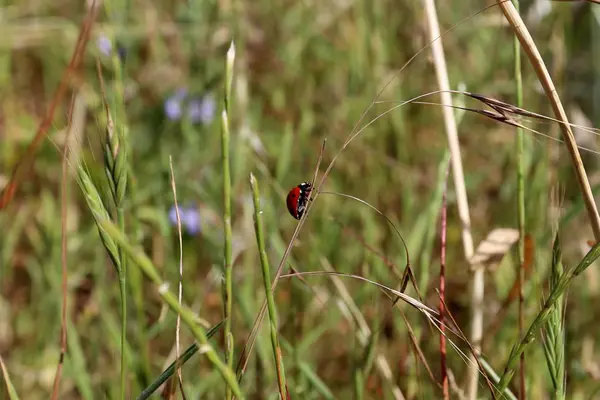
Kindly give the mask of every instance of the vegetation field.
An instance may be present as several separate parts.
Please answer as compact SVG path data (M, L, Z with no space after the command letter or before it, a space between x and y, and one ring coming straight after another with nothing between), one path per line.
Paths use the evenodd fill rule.
M599 1L503 0L473 1L393 0L155 0L4 0L0 14L0 399L210 399L600 399L600 274L600 219L595 202L600 186L600 10Z

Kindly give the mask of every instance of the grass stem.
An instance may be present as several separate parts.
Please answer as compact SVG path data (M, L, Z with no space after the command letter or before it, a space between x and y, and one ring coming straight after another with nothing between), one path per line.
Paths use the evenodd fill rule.
M171 183L174 205L176 213L176 221L178 237L179 253L179 271L178 294L178 301L181 306L182 301L183 283L183 246L181 224L181 218L177 196L176 183L171 154L169 157L169 163L171 175ZM176 351L176 359L180 360L180 335L181 315L178 313L176 324L176 341L175 345ZM183 399L185 400L186 396L183 387L183 380L181 372L181 366L177 364L177 375L179 386Z
M252 188L254 207L254 218L257 244L259 251L267 303L268 312L270 321L270 326L271 342L276 365L277 376L280 395L282 400L287 400L284 368L277 333L278 325L276 308L271 287L271 280L269 263L266 251L263 226L262 221L262 213L260 203L260 199L258 183L253 174L250 174L250 181Z
M230 101L233 73L233 69L235 58L235 47L232 41L226 57L226 66L225 83L224 104L221 119L221 136L222 158L223 180L223 207L224 229L224 282L225 286L224 295L224 316L225 320L224 335L226 350L226 360L229 368L233 368L233 336L231 331L232 317L232 238L231 215L231 184L230 161L229 155L230 151L229 115ZM229 400L233 397L229 386L225 397Z
M519 233L518 248L519 261L517 265L518 287L519 296L518 309L518 337L523 336L524 322L524 296L523 287L525 279L525 197L524 174L524 133L522 128L517 127L516 147L517 167L517 199L518 229ZM523 109L523 94L520 49L519 39L515 35L514 40L514 68L516 88L516 106ZM525 354L523 353L520 358L519 400L526 400L525 374ZM519 11L519 0L513 0L516 9Z

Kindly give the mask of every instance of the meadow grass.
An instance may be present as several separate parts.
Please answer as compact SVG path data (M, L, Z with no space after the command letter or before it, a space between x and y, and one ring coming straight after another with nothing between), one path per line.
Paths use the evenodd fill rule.
M140 5L121 0L102 1L92 26L86 5L53 1L33 6L19 2L4 3L0 61L2 128L0 135L0 388L3 398L133 398L142 399L173 395L177 398L343 399L484 398L593 398L598 388L595 314L600 244L588 243L598 231L592 195L599 191L596 141L600 115L591 87L598 84L594 55L600 24L595 3L555 2L546 14L537 2L517 6L535 42L510 30L505 20L518 21L506 2L487 6L469 1L458 4L437 3L435 20L423 2L358 1L350 2L158 2ZM477 268L470 267L467 231L476 246L499 227L513 227L519 231L519 243ZM293 185L310 180L316 185L306 216L298 222L288 214L284 199ZM539 53L554 82L544 81ZM453 179L445 186L448 163L453 165ZM588 150L564 144L561 134ZM472 329L481 331L482 342L473 341ZM563 191L559 200L551 198L557 187ZM519 296L509 302L515 283ZM465 174L455 174L459 162Z

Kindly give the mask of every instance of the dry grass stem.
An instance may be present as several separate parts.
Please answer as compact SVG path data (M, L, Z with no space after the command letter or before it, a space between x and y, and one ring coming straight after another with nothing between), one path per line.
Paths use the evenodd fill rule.
M183 287L182 289L183 271L183 249L180 212L177 199L176 184L171 155L169 155L169 164L171 175L171 184L176 214L179 251L179 272L178 295L178 302L181 307L182 304L182 295ZM176 359L180 360L180 335L181 313L178 313L176 323L176 342L175 346L176 352ZM178 362L176 370L178 378L179 386L183 399L185 400L186 396L183 387L183 381L181 371L181 366Z
M556 118L562 122L560 126L566 146L570 154L580 188L586 207L591 226L596 240L600 242L600 218L580 154L566 114L559 97L553 82L542 58L532 38L519 13L510 1L496 0L505 16L514 30L537 75L540 82L541 83L553 109Z
M69 165L68 152L69 140L72 130L73 112L75 105L75 97L73 97L69 112L69 126L68 126L63 149L61 169L61 292L62 290L60 345L60 355L54 379L51 399L54 400L58 398L62 369L67 348L67 269L67 216L68 188L68 169Z
M457 128L453 108L443 106L442 111L450 150L454 185L456 194L459 217L462 225L462 240L465 259L469 260L473 257L474 248L471 229L470 215L464 176ZM441 35L434 0L424 0L428 23L430 37L433 42L431 46L438 84L441 90L440 94L442 105L452 105L452 99L449 92L450 88L442 40L434 40ZM475 350L475 354L480 354L483 329L483 304L485 272L483 268L477 268L473 274L471 300L471 333L470 338ZM477 391L478 375L478 370L472 358L469 373L469 399L475 399Z

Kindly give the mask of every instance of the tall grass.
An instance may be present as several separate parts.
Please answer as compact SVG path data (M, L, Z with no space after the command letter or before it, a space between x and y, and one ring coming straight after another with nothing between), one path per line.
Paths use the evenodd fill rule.
M114 121L105 98L104 100L106 109L107 123L106 141L103 150L105 166L105 171L119 227L125 235L125 212L124 205L128 176L128 162L127 158L128 148L128 141L126 135L126 122L121 119ZM121 399L126 397L126 383L127 379L125 345L127 333L127 258L119 247L117 258L113 259L118 276L121 295L121 324L122 328L121 335Z
M233 315L232 310L233 295L232 290L233 281L232 272L232 245L231 208L232 196L229 153L230 155L230 138L229 117L235 58L235 48L233 40L227 53L225 67L224 104L221 116L221 133L223 188L223 212L224 234L224 311L225 324L224 332L226 351L226 358L229 368L233 370L234 354L234 339L231 329ZM231 399L230 386L227 392L227 399Z
M260 260L269 317L269 327L273 354L276 365L277 373L277 380L281 399L285 399L289 398L287 390L284 367L281 350L278 337L278 321L277 312L273 295L271 288L271 280L270 267L265 244L265 236L262 219L262 214L260 200L260 193L257 180L252 173L250 176L250 183L252 188L253 202L255 211L254 217L257 245L260 256Z
M544 352L549 372L554 390L552 394L553 399L566 399L565 384L566 384L565 365L565 318L564 311L566 303L566 295L560 295L552 308L549 317L544 328L543 340ZM555 289L563 272L562 261L562 255L558 233L555 239L552 256L552 260L550 280L550 290Z
M525 334L520 339L512 348L511 352L498 385L498 390L501 391L507 387L514 373L515 366L521 355L525 350L534 340L537 334L546 323L565 292L573 279L586 270L600 255L600 243L596 243L580 262L580 263L572 267L567 268L561 273L559 278L553 285L551 292ZM559 273L555 271L554 275Z
M231 388L233 393L240 399L244 399L233 372L220 358L208 341L208 336L204 329L197 324L194 314L188 307L179 304L177 298L169 289L168 283L163 280L149 258L143 253L134 249L130 244L127 239L113 223L106 217L101 208L97 207L97 203L92 202L90 207L104 240L120 246L127 255L141 270L147 278L151 280L163 301L174 312L181 315L182 320L189 328L196 340L200 342L200 350L209 360ZM82 182L86 182L81 186L88 198L97 198L95 191L85 174L83 168L79 168Z

